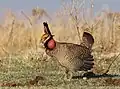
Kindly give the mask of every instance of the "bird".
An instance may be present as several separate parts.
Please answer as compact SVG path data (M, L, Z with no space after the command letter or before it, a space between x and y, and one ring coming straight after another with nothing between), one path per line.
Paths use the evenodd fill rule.
M56 58L56 59L60 66L63 66L61 67L65 68L65 77L63 78L70 80L72 79L73 75L73 73L79 71L83 71L87 72L93 68L94 64L94 59L92 53L91 55L92 51L92 47L94 43L94 39L92 35L90 33L86 32L83 33L82 42L79 44L63 42L56 41L54 38L55 35L52 35L48 26L47 22L43 22L44 28L44 34L41 36L40 43L42 43L45 49L45 51L48 56Z

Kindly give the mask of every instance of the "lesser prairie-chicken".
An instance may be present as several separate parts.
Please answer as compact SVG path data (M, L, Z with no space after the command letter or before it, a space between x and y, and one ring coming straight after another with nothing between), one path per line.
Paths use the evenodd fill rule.
M84 32L81 44L79 45L80 44L69 43L63 42L59 42L54 40L53 36L50 31L47 23L45 22L43 23L44 27L44 33L41 38L41 43L45 45L44 46L46 54L50 56L51 57L55 57L61 66L62 66L66 69L65 74L65 78L70 79L72 78L72 73L78 71L87 71L92 69L94 64L93 62L94 62L93 56L91 54L91 49L94 42L93 36L90 34L86 32Z

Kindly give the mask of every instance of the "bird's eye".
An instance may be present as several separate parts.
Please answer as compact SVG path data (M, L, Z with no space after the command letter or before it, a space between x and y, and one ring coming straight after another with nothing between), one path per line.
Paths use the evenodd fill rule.
M47 39L47 37L44 37L44 39Z

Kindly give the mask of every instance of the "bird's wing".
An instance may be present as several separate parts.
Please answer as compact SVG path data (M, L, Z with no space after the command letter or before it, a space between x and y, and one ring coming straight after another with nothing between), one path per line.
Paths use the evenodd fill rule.
M87 48L84 46L79 45L75 44L70 44L66 46L68 47L67 48L69 53L69 57L77 62L78 62L79 65L78 65L80 68L80 70L86 70L84 71L88 70L92 70L90 69L93 68L94 62L93 64L94 60L92 54L91 56L91 51ZM74 56L74 60L73 58Z

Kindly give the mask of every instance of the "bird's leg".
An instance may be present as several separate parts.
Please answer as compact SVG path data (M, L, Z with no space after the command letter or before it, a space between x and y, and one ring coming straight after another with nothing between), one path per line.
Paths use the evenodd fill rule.
M71 71L69 71L69 80L71 80L73 76L73 72Z
M65 70L64 79L67 80L68 78L68 74L69 72L66 68Z
M65 74L64 79L70 81L72 78L72 72L66 69L65 72Z

